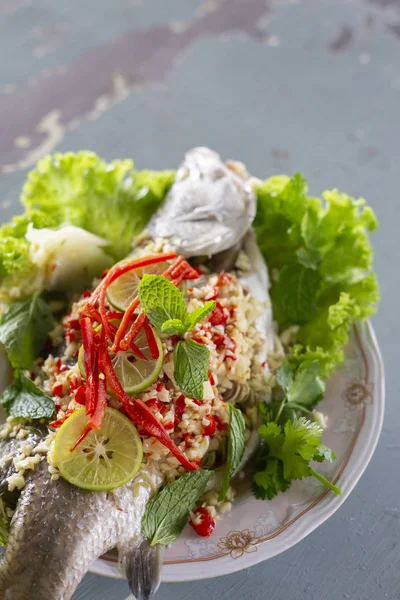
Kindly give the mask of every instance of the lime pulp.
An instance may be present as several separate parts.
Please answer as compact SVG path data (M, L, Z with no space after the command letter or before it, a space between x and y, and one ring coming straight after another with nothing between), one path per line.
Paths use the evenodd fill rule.
M106 408L101 429L97 431L91 430L81 443L71 453L71 449L88 423L89 417L84 414L86 409L82 408L71 415L63 424L58 431L55 439L54 460L63 478L79 488L95 491L111 490L122 486L131 480L139 470L142 461L143 451L142 442L135 426L120 412L111 408Z

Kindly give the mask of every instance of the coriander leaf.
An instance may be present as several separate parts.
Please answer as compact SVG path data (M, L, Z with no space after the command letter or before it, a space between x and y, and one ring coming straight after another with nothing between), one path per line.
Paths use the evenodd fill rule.
M316 452L321 440L322 430L318 424L307 420L303 417L292 421L288 421L284 427L284 437L282 445L279 450L275 455L282 460L284 467L284 476L286 480L299 479L309 474L308 470L309 464Z
M185 327L186 331L190 331L211 312L213 311L216 305L216 301L207 301L204 305L197 308L193 311L187 315L185 322Z
M35 294L34 296L12 302L2 317L0 323L0 342L4 344L10 361L14 368L30 368L33 362L40 353L51 329L52 329L54 324L51 312L47 303Z
M241 411L233 406L232 404L228 403L230 420L229 425L228 447L227 458L220 492L218 500L221 502L225 499L230 483L232 477L239 466L243 456L245 447L245 440L244 436L246 427L243 415Z
M169 319L162 324L161 329L161 333L164 333L168 335L180 335L185 333L186 329L185 324L179 319Z
M253 491L257 499L271 499L277 495L279 491L284 492L290 487L290 482L285 481L283 474L283 466L281 462L273 458L269 459L265 458L265 466L262 471L256 472L253 479Z
M146 507L145 513L142 522L142 530L150 542L151 547L157 544L167 545L171 543L179 536L185 525L190 512L194 507L197 501L204 493L208 481L213 471L195 471L184 474L175 481L169 483L156 495L150 500Z
M310 320L315 310L317 301L320 283L320 276L315 270L307 268L301 265L286 265L280 272L278 281L272 292L272 297L278 308L278 312L273 314L277 319L280 325L284 326L294 324L303 324Z
M257 498L272 498L280 491L287 489L293 480L312 476L340 495L340 490L319 474L309 465L313 459L321 462L325 459L332 460L334 453L321 443L322 429L315 423L302 417L287 421L283 427L274 422L264 422L259 431L263 444L256 458L255 465L257 470L253 478L253 488Z
M319 361L316 360L302 363L301 367L297 372L291 385L286 389L287 399L289 403L293 403L304 406L306 408L311 409L323 398L325 390L325 384L319 375L321 369Z
M288 363L284 362L278 369L276 374L278 383L282 387L285 392L289 389L293 382L293 372Z
M332 450L324 444L320 444L317 448L317 452L314 456L313 459L318 462L323 462L324 460L328 460L331 464L336 457L336 455L333 450Z
M34 419L51 418L55 410L55 405L52 399L43 393L43 391L39 388L28 378L21 372L16 377L15 381L5 390L0 398L0 402L10 416L28 419Z
M204 382L208 381L208 371L209 351L205 346L190 339L178 342L175 348L174 353L174 378L177 385L187 396L201 400L204 392Z
M179 289L167 279L158 275L154 275L144 274L138 287L138 295L143 311L157 330L162 331L162 326L166 321L177 320L184 322L187 314L187 311L184 299Z

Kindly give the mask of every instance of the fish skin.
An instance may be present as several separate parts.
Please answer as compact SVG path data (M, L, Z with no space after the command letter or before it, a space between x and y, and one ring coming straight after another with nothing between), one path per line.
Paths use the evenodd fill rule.
M0 569L0 598L7 600L69 600L80 581L95 559L116 546L141 537L140 526L146 504L151 494L150 487L137 486L137 496L133 499L132 483L111 492L88 492L73 486L61 478L53 482L46 461L42 461L23 489L13 518L9 539ZM161 479L156 477L155 482L159 485Z
M188 151L182 164L177 172L176 179L169 192L164 203L151 219L147 227L150 236L154 238L166 238L172 247L186 257L215 255L232 247L244 236L254 219L256 211L256 197L249 182L227 167L216 152L204 147L198 147Z
M45 459L27 479L27 484L21 493L11 525L10 538L0 565L0 600L69 600L80 581L94 560L114 547L118 547L120 564L125 568L130 587L140 600L149 600L158 587L161 575L161 549L148 546L140 529L145 506L151 495L150 487L138 486L138 496L133 498L132 483L112 492L88 492L75 487L62 479L52 481ZM206 148L195 148L187 153L185 160L178 172L177 179L161 208L151 220L148 229L153 238L164 237L176 242L175 248L187 257L191 256L220 254L233 247L234 253L226 257L230 262L239 250L240 242L250 227L255 215L256 201L249 183L227 168L216 153ZM161 484L161 476L150 473L156 490ZM183 218L182 211L189 214L189 218ZM190 219L190 211L194 211L194 218ZM180 234L179 242L174 238Z

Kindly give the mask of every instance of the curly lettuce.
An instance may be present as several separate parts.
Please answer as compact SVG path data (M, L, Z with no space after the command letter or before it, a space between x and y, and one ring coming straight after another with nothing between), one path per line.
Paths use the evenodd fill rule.
M38 162L36 168L30 172L22 191L21 200L26 212L16 217L9 223L0 227L0 296L3 300L13 296L14 291L23 281L26 293L39 292L43 281L30 259L30 244L25 236L30 226L36 229L49 228L58 228L64 225L71 225L82 228L109 241L107 251L116 262L129 252L133 239L145 226L150 217L161 203L174 179L174 171L136 171L131 160L118 160L108 163L97 156L94 152L85 151L77 153L55 154L44 158Z
M296 343L288 359L294 368L309 360L318 360L321 365L321 375L326 378L344 358L344 348L348 341L350 325L374 313L379 297L377 280L372 270L373 252L367 235L377 227L377 220L371 208L366 206L364 198L356 199L335 190L323 192L323 200L308 195L306 181L299 173L292 178L281 176L272 177L255 187L258 200L258 209L254 225L259 244L272 275L271 296L274 316L281 328L300 325Z

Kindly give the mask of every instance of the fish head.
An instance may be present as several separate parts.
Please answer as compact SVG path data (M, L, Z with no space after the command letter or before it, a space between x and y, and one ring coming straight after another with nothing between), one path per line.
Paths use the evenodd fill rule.
M153 239L166 238L170 245L185 257L208 256L217 254L235 246L250 228L256 214L256 198L248 179L223 162L217 152L205 147L197 147L188 151L182 164L176 173L176 179L159 211L154 215L148 226L148 231Z

